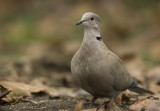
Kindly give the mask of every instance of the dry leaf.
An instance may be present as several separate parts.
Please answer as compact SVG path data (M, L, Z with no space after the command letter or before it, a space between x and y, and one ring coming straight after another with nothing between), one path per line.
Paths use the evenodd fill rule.
M11 91L1 85L0 86L0 100L11 92Z
M4 99L3 97L3 102L10 103L11 103L19 99L18 97L18 99L9 97L5 97Z
M131 98L133 102L133 98L135 101L136 99L138 95L138 94L128 90L125 91L124 91L118 95L116 99L115 100L116 103L118 104L122 104L124 102L129 102Z
M156 100L152 98L153 99L147 99L142 101L138 101L134 104L129 107L127 111L142 111L146 110L153 111L160 111L160 101L158 100Z
M84 102L79 102L75 107L73 111L82 111L83 103Z
M24 83L16 82L5 81L1 81L0 84L1 85L13 91L7 96L13 97L16 96L31 96L31 92L37 92L42 91L45 89L40 87L35 87Z
M6 96L12 91L10 90L9 90L6 88L0 85L0 103L4 103L5 102L9 103L15 100L11 99L13 98L6 98Z
M32 85L27 84L18 82L2 81L1 80L0 85L1 85L13 91L7 96L11 97L24 96L31 96L32 93L36 94L35 93L43 92L51 96L69 96L74 97L78 94L72 90L74 89L68 88L62 88L64 87L60 88L49 87L45 85L43 85L43 84L36 81L35 82L34 81L35 85L32 84Z

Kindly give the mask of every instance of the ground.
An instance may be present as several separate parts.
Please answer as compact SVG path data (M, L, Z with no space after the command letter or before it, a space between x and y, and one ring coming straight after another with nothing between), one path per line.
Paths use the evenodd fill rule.
M53 0L41 0L33 1L19 0L9 1L5 0L0 3L0 64L0 110L5 111L38 111L49 111L47 110L56 111L62 110L73 111L95 111L99 105L108 100L107 98L99 99L94 106L83 105L83 102L88 101L93 97L77 87L71 75L70 64L72 58L80 46L83 38L83 31L82 26L75 26L76 22L80 20L83 13L90 11L99 15L101 19L101 33L102 39L109 49L110 49L120 57L129 73L141 84L146 88L156 93L152 95L148 94L139 95L127 90L123 92L116 98L115 103L111 106L111 111L160 111L160 50L160 7L160 1L156 0L96 0L71 0L65 1L61 0L57 1ZM99 110L103 110L103 106L102 108Z
M45 111L56 111L63 110L72 111L70 110L79 111L85 111L96 110L97 107L109 99L106 98L100 99L99 98L93 106L84 105L80 102L85 102L90 100L93 97L82 90L81 90L75 85L74 81L71 76L70 67L68 66L69 62L65 64L56 62L57 59L45 59L50 57L50 56L54 57L55 54L49 53L44 55L38 59L33 59L31 60L27 59L27 61L24 59L19 61L15 61L11 63L6 62L1 65L1 71L2 77L0 82L1 88L0 87L1 95L6 93L6 92L11 90L11 92L5 96L0 99L1 107L0 105L0 110L5 111L38 111L36 110ZM154 79L154 78L158 76L157 73L159 71L159 67L156 67L149 71L146 76L142 75L135 76L136 79L142 84L147 87L155 93L154 95L146 94L148 95L141 95L141 96L127 90L119 95L115 101L111 108L112 110L121 111L127 110L128 111L132 110L137 111L141 110L142 108L151 109L156 108L156 104L158 105L160 104L159 97L160 97L158 91L159 91L158 86L159 88L158 80ZM145 67L143 63L140 59L134 58L133 61L130 60L124 64L126 64L132 68L132 72L140 74L136 72L138 71L142 72L144 67ZM61 61L63 57L58 56ZM147 81L143 78L147 78ZM102 107L100 110L104 109ZM153 79L156 81L151 80ZM149 103L152 102L153 104Z

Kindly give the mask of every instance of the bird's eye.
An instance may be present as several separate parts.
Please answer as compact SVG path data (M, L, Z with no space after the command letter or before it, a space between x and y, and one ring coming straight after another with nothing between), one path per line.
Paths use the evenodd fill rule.
M95 19L92 17L91 20L92 21Z

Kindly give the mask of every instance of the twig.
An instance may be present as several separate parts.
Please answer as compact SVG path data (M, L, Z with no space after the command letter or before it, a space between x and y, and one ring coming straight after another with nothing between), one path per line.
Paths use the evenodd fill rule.
M31 100L25 99L21 99L21 101L28 102L35 104L38 104L38 102Z
M11 92L11 90L9 90L4 93L5 94L0 95L0 100Z

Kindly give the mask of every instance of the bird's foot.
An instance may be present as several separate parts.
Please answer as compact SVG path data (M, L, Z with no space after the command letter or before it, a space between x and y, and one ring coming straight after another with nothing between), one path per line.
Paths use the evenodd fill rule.
M112 99L109 101L105 102L97 107L96 111L97 111L101 108L104 107L104 109L107 109L105 110L110 111L110 108L113 101L113 99Z
M97 98L95 97L94 97L88 102L83 103L86 105L88 105L92 106Z

